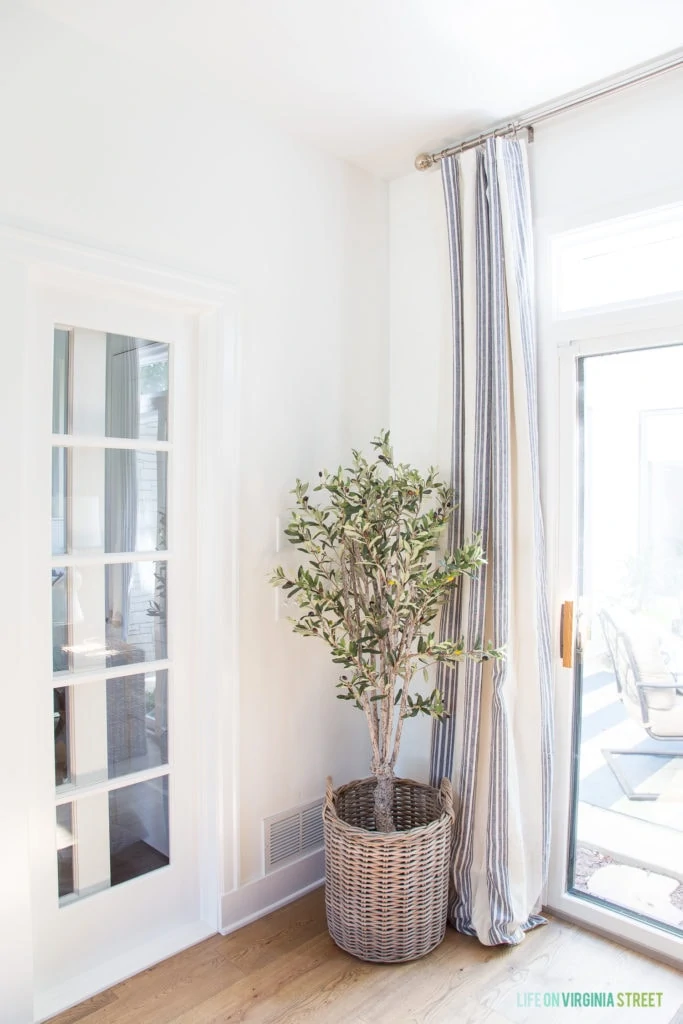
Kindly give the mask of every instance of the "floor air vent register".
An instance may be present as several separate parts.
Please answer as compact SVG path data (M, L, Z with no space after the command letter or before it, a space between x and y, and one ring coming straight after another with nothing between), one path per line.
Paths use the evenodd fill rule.
M265 863L266 872L272 871L308 853L323 848L322 798L312 803L264 819Z

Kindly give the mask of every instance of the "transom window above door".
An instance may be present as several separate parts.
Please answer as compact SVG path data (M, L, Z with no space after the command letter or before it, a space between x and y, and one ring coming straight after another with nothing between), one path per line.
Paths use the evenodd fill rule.
M553 238L553 297L555 316L564 317L600 310L682 298L683 294L683 202L644 211L560 233Z

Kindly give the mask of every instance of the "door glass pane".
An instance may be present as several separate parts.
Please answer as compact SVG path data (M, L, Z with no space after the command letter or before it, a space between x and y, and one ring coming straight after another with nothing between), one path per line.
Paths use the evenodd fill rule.
M69 670L71 666L69 627L70 616L69 607L69 600L70 588L69 579L70 571L65 568L52 568L51 573L52 605L52 656L53 672L60 672Z
M72 818L72 804L65 804L56 807L56 820L57 832L56 836L57 852L58 886L58 894L60 899L74 893L73 823Z
M108 773L110 777L117 777L128 773L159 766L168 762L168 674L165 670L107 680Z
M53 554L116 553L162 550L166 547L166 517L168 452L94 448L66 448L54 447L53 453L52 494L53 515L52 520Z
M52 433L57 434L64 434L69 432L69 346L70 332L63 329L55 328L54 333L53 360L53 404Z
M57 808L57 832L59 895L62 902L67 903L99 892L166 866L170 863L168 791L168 776L163 777L84 797Z
M66 501L67 491L67 476L68 454L66 449L56 447L52 451L52 554L57 555L67 553L67 505Z
M105 452L105 551L111 552L164 550L166 546L165 528L167 501L167 474L168 454L164 452L133 451L110 449Z
M168 777L163 777L115 790L109 794L110 868L112 886L116 885L169 864L168 787Z
M147 672L143 670L132 675L73 686L55 688L54 693L55 715L55 760L57 784L89 785L130 773L158 767L168 762L167 671ZM72 758L68 736L71 725L78 734L79 742Z
M577 672L580 706L573 849L569 883L572 890L683 933L683 571L683 344L669 347L583 358L579 366L581 432L580 595L582 648Z
M118 335L106 334L106 436L111 437L155 439L161 441L168 440L168 403L169 345Z
M162 441L168 440L169 348L167 344L131 337L76 328L71 332L59 329L54 330L53 395L53 432Z
M167 658L167 624L166 561L142 562L101 565L84 565L70 569L53 569L53 671L93 670Z
M167 594L166 590L167 562L145 562L105 565L105 592L107 623L106 629L107 665L111 667L141 661L161 660L167 658Z
M59 786L69 782L71 777L70 722L69 689L65 687L56 687L53 691L53 708L55 759L55 784Z

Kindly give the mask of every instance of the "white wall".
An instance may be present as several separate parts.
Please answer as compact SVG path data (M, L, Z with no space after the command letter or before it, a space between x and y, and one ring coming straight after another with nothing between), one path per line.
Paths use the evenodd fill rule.
M163 78L140 63L128 62L35 11L5 7L0 34L2 157L0 161L0 221L224 281L238 289L241 320L241 410L240 533L240 625L239 884L251 881L262 874L262 817L322 795L327 772L341 781L366 773L369 759L362 718L334 699L334 672L325 651L312 641L293 637L286 622L274 620L274 595L265 578L275 562L275 516L285 512L295 477L313 477L323 464L334 465L388 422L388 202L385 182L279 134L182 76ZM3 323L3 377L14 372L13 333ZM8 459L3 485L10 496L18 467ZM3 672L0 688L13 683Z
M424 469L436 464L444 479L448 479L450 460L452 367L450 277L440 174L420 174L414 172L390 183L390 313L391 357L390 361L391 429L397 457ZM402 735L401 751L397 767L399 775L427 782L432 720L420 716L408 721ZM436 684L432 677L429 688Z
M683 143L677 130L683 96L683 73L680 69L654 80L584 106L538 126L534 144L530 147L535 218L539 222L548 217L556 225L568 228L680 199L682 190L680 167Z
M677 129L683 102L683 73L676 72L537 126L534 144L529 147L537 265L542 473L546 508L554 498L557 479L556 436L556 363L554 326L550 317L550 275L549 242L552 233L683 199L683 140ZM391 429L402 454L424 466L434 462L447 476L449 465L449 434L452 409L449 386L451 370L450 295L447 240L440 174L436 171L410 174L390 183L390 221ZM429 730L427 721L406 734L403 762L418 776L426 774L429 750ZM556 517L545 517L551 569L555 561ZM414 386L417 370L425 386ZM552 603L552 622L558 621Z

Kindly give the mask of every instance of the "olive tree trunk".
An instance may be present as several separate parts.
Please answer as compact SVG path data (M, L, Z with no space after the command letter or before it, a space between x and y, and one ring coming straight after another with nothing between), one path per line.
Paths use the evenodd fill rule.
M377 782L374 794L375 818L375 825L378 832L395 832L393 813L394 772L390 765L382 765L374 772Z

